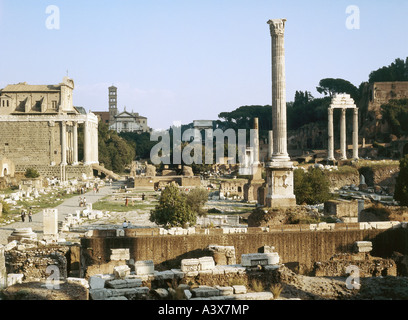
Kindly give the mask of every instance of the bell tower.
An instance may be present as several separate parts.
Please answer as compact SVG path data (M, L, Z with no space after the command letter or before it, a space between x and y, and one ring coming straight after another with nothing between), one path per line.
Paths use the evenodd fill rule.
M117 105L117 88L118 87L112 86L108 88L109 92L109 125L112 125L115 121L115 116L116 116L118 112Z

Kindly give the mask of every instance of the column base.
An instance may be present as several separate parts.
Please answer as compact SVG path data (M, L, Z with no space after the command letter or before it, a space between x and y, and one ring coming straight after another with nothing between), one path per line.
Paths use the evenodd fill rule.
M266 207L276 208L281 207L294 207L298 204L296 204L296 199L294 196L290 198L272 198L267 196L266 199Z

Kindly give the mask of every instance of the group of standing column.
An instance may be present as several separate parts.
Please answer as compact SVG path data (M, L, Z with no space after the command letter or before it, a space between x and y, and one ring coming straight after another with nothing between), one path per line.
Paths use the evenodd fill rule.
M79 121L72 120L61 120L61 165L79 165L78 156L78 127ZM87 115L85 119L80 119L84 124L84 165L88 165L98 163L98 125L97 118L95 119Z
M333 115L334 109L341 109L340 122L340 160L347 160L347 150L346 127L346 109L353 109L353 148L353 152L352 159L358 159L358 109L349 95L345 94L338 94L333 97L332 103L328 109L328 160L331 161L335 160L334 153L334 144Z

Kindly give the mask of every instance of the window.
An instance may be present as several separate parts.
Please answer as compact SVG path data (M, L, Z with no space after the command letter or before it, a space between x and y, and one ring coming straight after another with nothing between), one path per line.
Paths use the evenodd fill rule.
M7 107L9 107L9 100L7 100Z
M57 108L57 101L53 100L52 103L52 109L56 110Z

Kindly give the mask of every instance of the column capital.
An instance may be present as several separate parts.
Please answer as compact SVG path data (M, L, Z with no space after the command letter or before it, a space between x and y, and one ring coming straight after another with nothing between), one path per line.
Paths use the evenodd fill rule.
M353 108L353 111L355 115L358 115L358 108Z
M329 107L328 110L328 114L333 115L333 110L334 112L333 108Z
M344 115L346 114L346 108L342 108L341 111L343 116Z
M272 19L267 22L270 26L270 30L271 36L278 35L283 35L284 33L284 31L286 19Z

